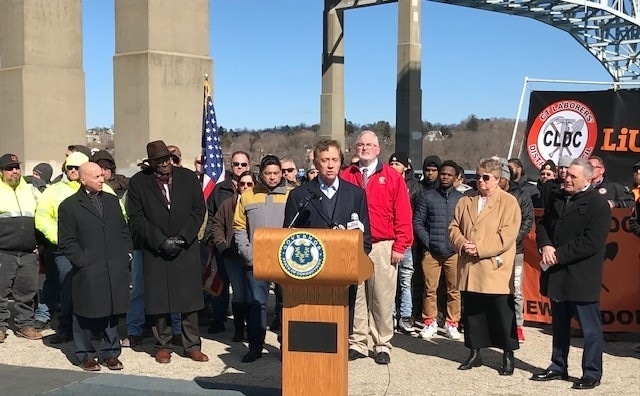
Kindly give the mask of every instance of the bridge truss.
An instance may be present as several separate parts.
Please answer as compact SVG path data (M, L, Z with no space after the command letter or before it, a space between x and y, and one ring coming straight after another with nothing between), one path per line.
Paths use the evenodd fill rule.
M435 2L463 6L531 18L567 32L597 59L605 68L616 82L640 81L640 0L604 0L594 1L578 0L570 1L548 0L428 0ZM347 9L395 2L398 0L335 0L335 9Z

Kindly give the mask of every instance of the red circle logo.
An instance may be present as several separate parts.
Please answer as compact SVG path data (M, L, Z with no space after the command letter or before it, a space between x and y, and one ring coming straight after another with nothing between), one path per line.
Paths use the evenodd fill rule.
M527 153L532 163L539 169L547 160L552 160L557 164L560 156L569 156L573 158L589 158L593 153L596 144L598 127L594 114L590 108L583 103L575 100L562 100L549 105L537 115L529 131L527 138Z

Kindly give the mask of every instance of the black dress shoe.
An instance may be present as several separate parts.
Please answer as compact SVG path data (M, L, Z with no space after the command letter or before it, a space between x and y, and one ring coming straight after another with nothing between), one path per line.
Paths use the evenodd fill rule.
M374 359L375 363L382 365L386 365L390 363L390 355L386 352L379 352L375 355Z
M249 350L249 352L242 357L241 361L246 363L253 362L262 357L262 351L260 350Z
M353 349L349 349L348 356L348 360L351 361L358 360L356 359L366 358L367 356Z
M69 342L73 340L73 338L72 334L65 332L61 332L53 335L48 339L49 343L54 344L61 344Z
M514 362L514 355L513 351L505 351L503 355L503 363L501 368L498 373L502 376L508 376L513 375L515 363Z
M482 360L479 349L471 349L471 351L470 355L458 368L458 370L468 370L474 367L478 367L482 366Z
M568 380L568 374L569 373L550 370L546 370L541 373L535 374L531 377L531 380L536 381L547 381L559 379L566 380Z
M573 384L572 389L592 389L599 385L600 385L600 381L590 377L584 376Z

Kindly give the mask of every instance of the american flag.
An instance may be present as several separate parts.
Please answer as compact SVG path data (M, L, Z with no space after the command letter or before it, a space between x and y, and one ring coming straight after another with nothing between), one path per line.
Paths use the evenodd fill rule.
M205 79L204 90L203 121L202 125L202 154L203 158L202 165L202 189L205 201L206 202L212 193L216 184L222 182L225 177L225 171L221 145L218 130L215 112L211 95L211 86ZM203 275L203 290L215 296L220 295L223 286L221 276L219 272L213 249L209 249L209 255Z
M225 171L221 145L218 130L215 112L211 95L211 87L209 83L205 81L204 96L202 138L203 171L202 188L205 201L209 198L216 184L222 182L225 177Z

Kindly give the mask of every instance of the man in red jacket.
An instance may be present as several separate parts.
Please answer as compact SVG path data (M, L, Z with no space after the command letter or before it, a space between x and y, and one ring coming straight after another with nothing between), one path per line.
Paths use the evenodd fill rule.
M349 360L366 357L369 351L366 338L370 334L374 344L373 349L375 363L386 364L390 363L391 338L394 332L392 309L396 293L397 277L397 265L403 258L405 252L413 243L412 215L409 197L404 179L396 170L378 160L380 149L378 138L373 131L363 131L357 139L356 150L359 161L340 172L342 178L365 189L367 199L371 232L373 245L369 255L374 265L374 273L372 277L358 286L356 299L353 332L350 338Z

